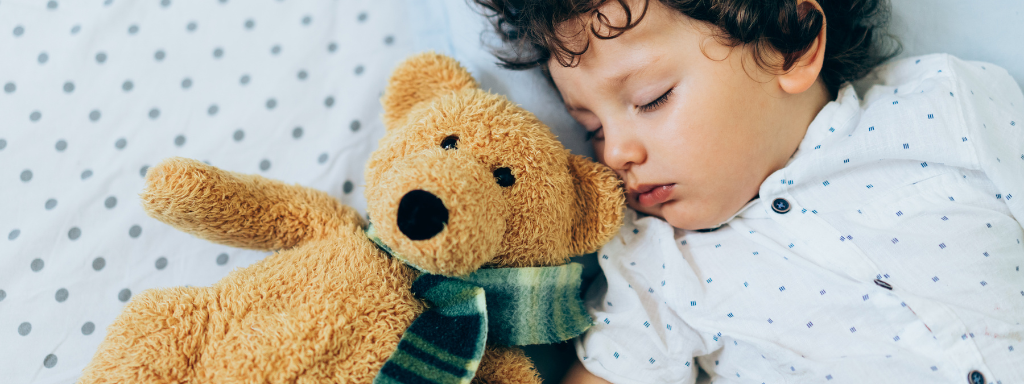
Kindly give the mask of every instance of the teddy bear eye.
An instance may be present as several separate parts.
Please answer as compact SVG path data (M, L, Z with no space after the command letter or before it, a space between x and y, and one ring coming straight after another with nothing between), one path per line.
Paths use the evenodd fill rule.
M443 139L441 143L441 147L446 150L457 149L457 145L459 137L455 135L451 135Z
M516 178L512 173L511 169L506 167L502 167L495 170L493 174L499 186L504 187L509 187L515 184Z

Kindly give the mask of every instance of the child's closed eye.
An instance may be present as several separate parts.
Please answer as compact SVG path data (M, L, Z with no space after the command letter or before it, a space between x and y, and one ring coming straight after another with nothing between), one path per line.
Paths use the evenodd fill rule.
M653 101L647 104L636 107L642 112L650 112L655 110L662 105L667 102L672 93L674 88L670 88L670 89Z
M600 140L604 138L603 133L602 131L603 127L598 127L597 129L592 131L590 130L586 131L585 141L589 141L593 139L597 139Z

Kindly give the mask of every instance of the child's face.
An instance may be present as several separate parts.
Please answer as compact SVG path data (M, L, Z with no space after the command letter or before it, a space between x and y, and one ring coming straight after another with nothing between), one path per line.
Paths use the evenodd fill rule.
M778 79L757 67L746 47L729 48L710 37L708 28L655 0L650 0L647 15L636 27L613 39L601 40L589 35L590 46L576 67L564 67L554 60L549 63L550 73L572 116L593 134L593 145L599 161L614 169L625 182L628 194L627 203L636 210L663 218L676 228L697 229L714 227L727 220L755 196L766 177L783 166L796 149L810 122L827 100L827 92L822 85L815 93L819 100L807 100L809 92L793 95L780 88ZM624 25L624 13L616 1L610 1L601 9L613 25ZM632 4L634 21L644 6Z

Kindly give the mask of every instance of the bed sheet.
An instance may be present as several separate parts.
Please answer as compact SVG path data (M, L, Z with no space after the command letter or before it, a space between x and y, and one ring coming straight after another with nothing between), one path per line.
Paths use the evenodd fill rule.
M215 245L183 233L144 215L138 200L147 168L172 155L195 158L228 170L251 173L318 188L365 213L362 166L382 135L379 100L388 75L397 62L414 52L402 1L148 0L45 1L0 0L0 183L0 383L74 383L105 334L105 330L132 296L148 288L212 284L232 270L263 258L267 254Z

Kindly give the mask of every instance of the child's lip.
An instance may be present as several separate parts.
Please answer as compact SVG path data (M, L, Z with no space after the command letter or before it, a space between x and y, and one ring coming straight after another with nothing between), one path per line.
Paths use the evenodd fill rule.
M659 185L655 184L645 184L630 188L630 194L635 196L638 202L641 206L648 207L663 203L669 200L673 191L675 184L663 184Z

